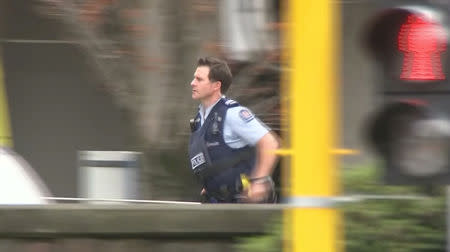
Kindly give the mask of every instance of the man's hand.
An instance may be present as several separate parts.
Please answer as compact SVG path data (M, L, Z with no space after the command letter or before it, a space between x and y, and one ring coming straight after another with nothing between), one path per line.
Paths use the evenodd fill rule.
M265 202L268 198L270 194L272 191L271 185L268 183L252 183L249 189L247 194L248 200L248 202L253 203L258 203Z
M248 187L243 193L244 201L250 203L274 203L271 201L275 201L274 194L274 183L271 177L269 176L265 176L265 177L250 179L250 183Z

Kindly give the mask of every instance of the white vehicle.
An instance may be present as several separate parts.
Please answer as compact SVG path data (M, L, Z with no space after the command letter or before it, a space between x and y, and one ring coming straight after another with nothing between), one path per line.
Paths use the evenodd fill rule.
M36 204L46 204L53 202L44 198L51 196L50 192L33 168L19 155L11 149L6 147L0 147L0 186L2 190L0 190L0 205L13 205Z

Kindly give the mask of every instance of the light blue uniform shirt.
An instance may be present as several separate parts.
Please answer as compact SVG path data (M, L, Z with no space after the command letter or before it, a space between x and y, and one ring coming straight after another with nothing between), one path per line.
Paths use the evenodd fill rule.
M225 117L223 135L224 140L227 145L232 148L241 148L247 145L255 146L263 136L269 132L269 128L257 118L253 115L249 109L243 106L239 106L235 107L232 107L228 109ZM211 110L218 101L216 103L209 107L205 109L205 113L203 116L203 107L201 104L199 107L201 122L202 126L204 122L208 116Z

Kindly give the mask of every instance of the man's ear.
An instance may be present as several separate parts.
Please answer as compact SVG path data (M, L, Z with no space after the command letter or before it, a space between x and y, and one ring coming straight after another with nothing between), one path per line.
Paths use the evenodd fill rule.
M216 81L215 83L219 90L221 89L221 81Z

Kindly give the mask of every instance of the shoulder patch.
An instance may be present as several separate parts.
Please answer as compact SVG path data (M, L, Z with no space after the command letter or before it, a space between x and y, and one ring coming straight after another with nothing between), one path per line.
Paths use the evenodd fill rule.
M239 112L239 117L245 122L249 122L254 119L254 115L247 109L241 109Z

